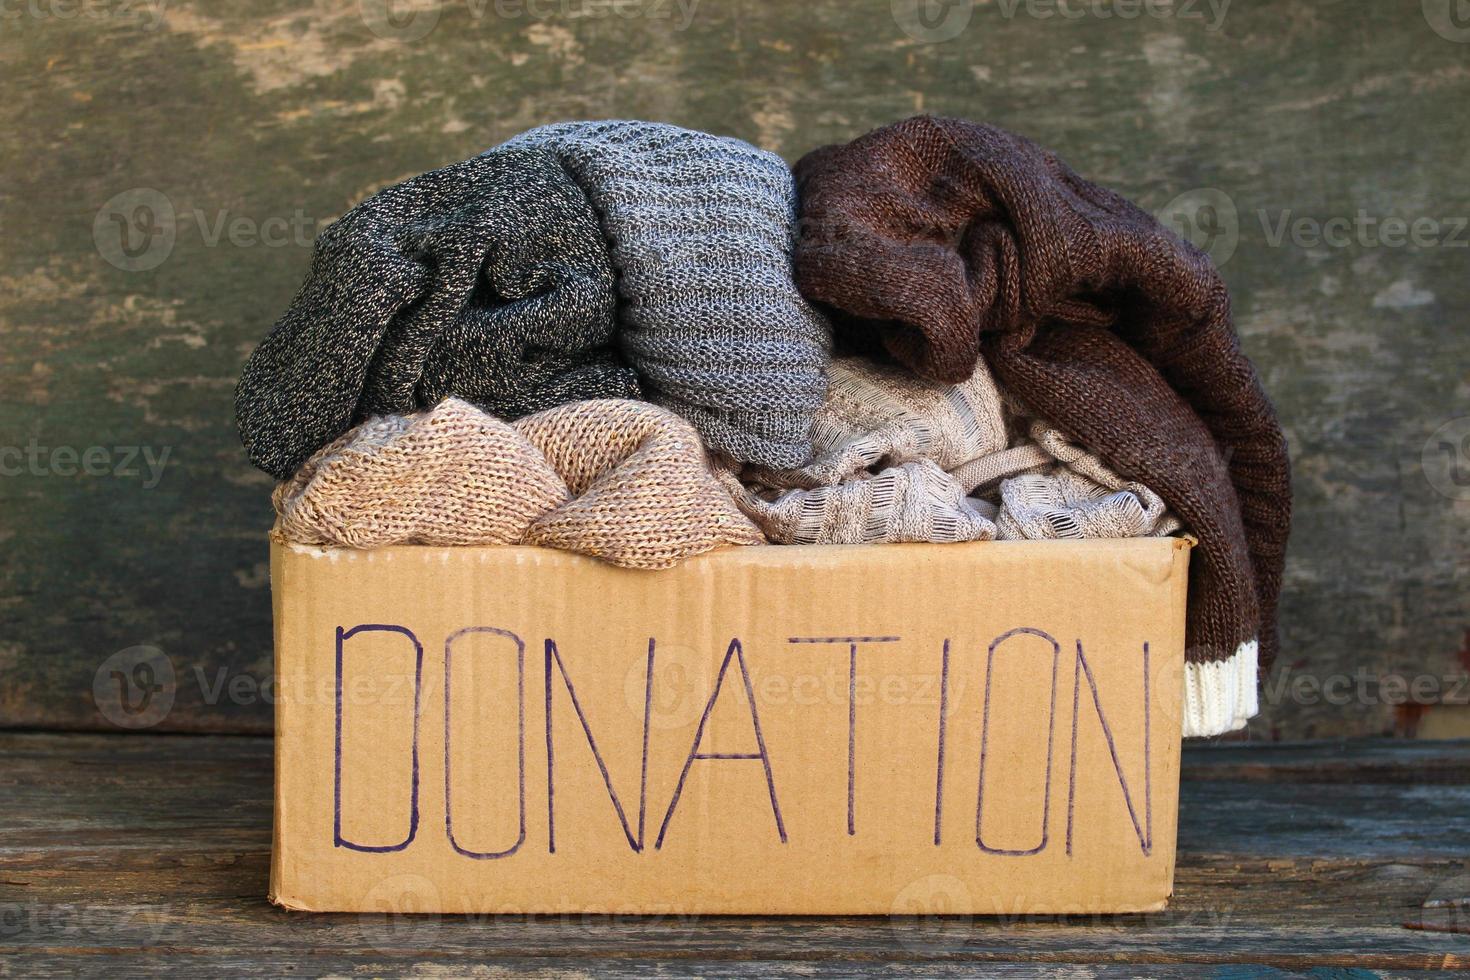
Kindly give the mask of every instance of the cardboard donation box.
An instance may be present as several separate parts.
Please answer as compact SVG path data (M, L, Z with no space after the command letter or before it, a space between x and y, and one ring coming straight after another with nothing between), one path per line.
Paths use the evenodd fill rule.
M1103 541L730 548L657 573L616 568L576 555L527 547L326 549L272 543L277 689L275 820L271 900L301 910L482 912L1017 914L1145 911L1163 908L1173 888L1188 541L1158 538Z

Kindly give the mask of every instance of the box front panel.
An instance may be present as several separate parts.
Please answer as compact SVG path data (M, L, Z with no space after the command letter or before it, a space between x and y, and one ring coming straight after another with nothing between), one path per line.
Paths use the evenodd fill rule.
M277 591L278 806L273 896L287 906L327 910L485 912L545 911L1031 914L1157 908L1169 893L1174 865L1186 546L1174 540L860 548L749 548L707 556L665 573L634 572L543 550L398 548L369 553L274 547L273 586Z

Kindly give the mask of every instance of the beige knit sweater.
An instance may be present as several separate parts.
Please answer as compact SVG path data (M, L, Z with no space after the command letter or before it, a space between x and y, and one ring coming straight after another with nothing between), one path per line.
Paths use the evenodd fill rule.
M622 400L590 400L563 405L507 424L463 401L451 398L420 414L372 418L318 452L273 494L280 535L293 542L366 548L400 544L471 545L524 543L575 551L626 567L663 568L723 545L762 543L761 533L738 511L712 474L696 431L676 414L646 403Z

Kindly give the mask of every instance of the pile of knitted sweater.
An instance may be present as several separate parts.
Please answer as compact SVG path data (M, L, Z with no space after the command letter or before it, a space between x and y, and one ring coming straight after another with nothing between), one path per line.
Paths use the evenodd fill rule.
M991 125L917 116L786 163L742 141L662 124L620 121L563 123L534 129L469 160L390 186L358 205L320 234L305 285L247 363L237 391L237 421L250 460L276 478L277 535L296 543L343 546L528 544L567 549L632 568L664 568L720 546L1194 535L1188 618L1186 735L1238 729L1255 711L1257 665L1275 654L1275 612L1291 508L1285 440L1253 367L1240 351L1224 284L1206 256L1120 196L1083 180L1048 150Z

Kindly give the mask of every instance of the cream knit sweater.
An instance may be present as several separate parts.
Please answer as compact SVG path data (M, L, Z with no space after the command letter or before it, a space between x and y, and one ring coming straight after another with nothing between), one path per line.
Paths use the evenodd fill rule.
M1179 527L1152 490L1114 474L1103 462L1040 421L1024 419L1018 406L1008 404L982 361L968 380L954 386L925 380L899 367L877 364L858 357L838 357L829 369L829 392L812 428L814 455L803 467L787 470L737 466L724 458L718 476L741 508L775 544L847 544L916 541L949 542L977 540L1148 536L1172 533Z

